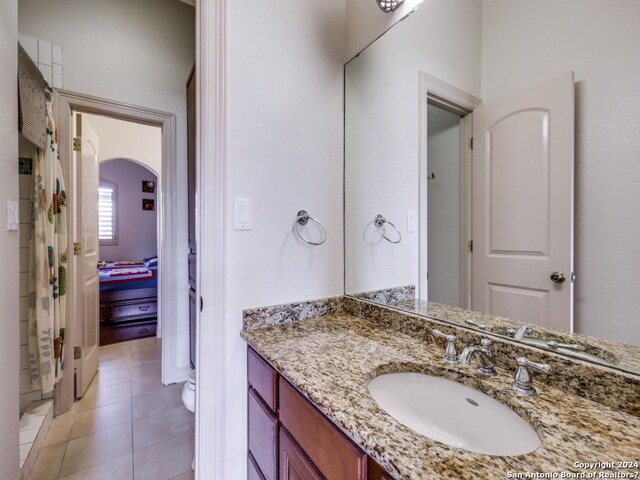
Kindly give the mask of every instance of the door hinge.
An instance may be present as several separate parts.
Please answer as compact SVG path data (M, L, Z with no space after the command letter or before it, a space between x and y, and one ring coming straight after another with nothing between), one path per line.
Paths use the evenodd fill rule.
M573 283L575 282L576 278L576 276L574 272L571 272L570 277L570 282Z
M470 149L473 150L474 146L474 139L475 138L471 137L470 142Z
M81 243L79 242L74 242L73 247L74 255L76 256L80 256L82 252L81 245Z
M77 137L74 137L73 140L73 151L81 151L81 139Z
M74 359L77 360L82 358L82 348L79 346L74 346Z
M204 298L200 297L200 312L204 311L203 310L203 299Z
M469 243L469 250L472 254L473 250L473 240L470 240Z

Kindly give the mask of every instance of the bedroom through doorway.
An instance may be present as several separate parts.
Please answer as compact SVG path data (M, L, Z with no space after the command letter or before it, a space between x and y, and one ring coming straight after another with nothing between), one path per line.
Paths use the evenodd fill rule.
M159 127L145 125L94 115L86 115L85 120L91 125L100 141L98 158L99 164L98 204L99 266L99 293L100 347L141 338L161 336L161 325L158 321L158 277L159 273L158 250L158 208L157 195L161 170L161 131Z

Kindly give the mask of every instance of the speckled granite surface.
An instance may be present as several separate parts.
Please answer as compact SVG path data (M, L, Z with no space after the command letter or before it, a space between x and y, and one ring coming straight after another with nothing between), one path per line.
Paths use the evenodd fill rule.
M350 295L359 299L363 299L382 304L389 305L399 304L402 305L410 305L414 303L416 298L415 293L415 285L405 285L407 286L396 287L385 289L375 290L350 294Z
M272 325L289 323L295 321L306 320L329 314L341 312L344 302L344 297L340 296L325 298L293 303L268 306L249 309L243 311L243 329L248 330Z
M472 366L446 366L439 361L443 351L442 346L428 339L419 328L396 329L390 325L398 318L369 320L347 314L335 313L313 319L242 331L242 337L396 479L482 479L507 478L509 472L539 471L543 472L582 471L572 466L577 462L640 460L640 418L637 407L627 405L635 415L623 412L550 386L541 378L534 379L540 393L532 397L519 396L510 389L513 371L498 368L498 376L490 379L477 377ZM366 388L368 381L377 375L396 371L416 371L442 376L474 387L503 402L524 418L535 428L542 440L542 446L530 454L514 457L498 457L467 452L431 440L402 425L379 408ZM614 396L619 392L614 389L607 393ZM640 389L634 384L635 392L638 397Z
M516 329L523 323L511 319L432 302L407 297L403 299L383 298L385 300L365 298L367 300L408 313L446 321L458 325L494 335L507 336L507 329ZM609 366L629 372L640 374L640 347L627 345L593 337L547 329L535 325L532 337L548 340L554 340L560 343L579 344L587 347L585 351L603 358ZM487 328L481 329L474 325L466 323L467 318ZM573 356L570 351L559 352L569 356Z

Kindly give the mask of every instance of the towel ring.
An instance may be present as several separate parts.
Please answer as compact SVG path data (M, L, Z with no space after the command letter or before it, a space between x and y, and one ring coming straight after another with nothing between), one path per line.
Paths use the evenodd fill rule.
M398 229L395 225L380 214L377 214L374 218L374 223L379 232L384 239L393 244L397 244L401 242L402 236ZM384 225L386 224L391 225L398 235L398 240L393 240L386 235Z
M297 237L306 243L312 245L316 246L321 245L325 242L327 238L327 234L326 230L324 226L320 221L313 217L309 215L306 210L300 210L297 214L296 219L293 225L293 230ZM306 225L310 220L315 222L319 228L322 234L322 238L319 242L315 242L310 240L306 238L300 233L299 229L299 225Z

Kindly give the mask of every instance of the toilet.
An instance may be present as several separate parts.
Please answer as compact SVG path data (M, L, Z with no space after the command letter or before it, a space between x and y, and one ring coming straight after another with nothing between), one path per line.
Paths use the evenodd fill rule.
M183 387L182 394L182 400L185 407L190 413L195 413L195 407L196 371L194 370L189 374L188 378ZM195 457L192 462L192 470L194 469Z
M196 373L194 369L189 375L187 380L184 385L182 392L182 400L185 406L191 413L195 413L195 385Z

